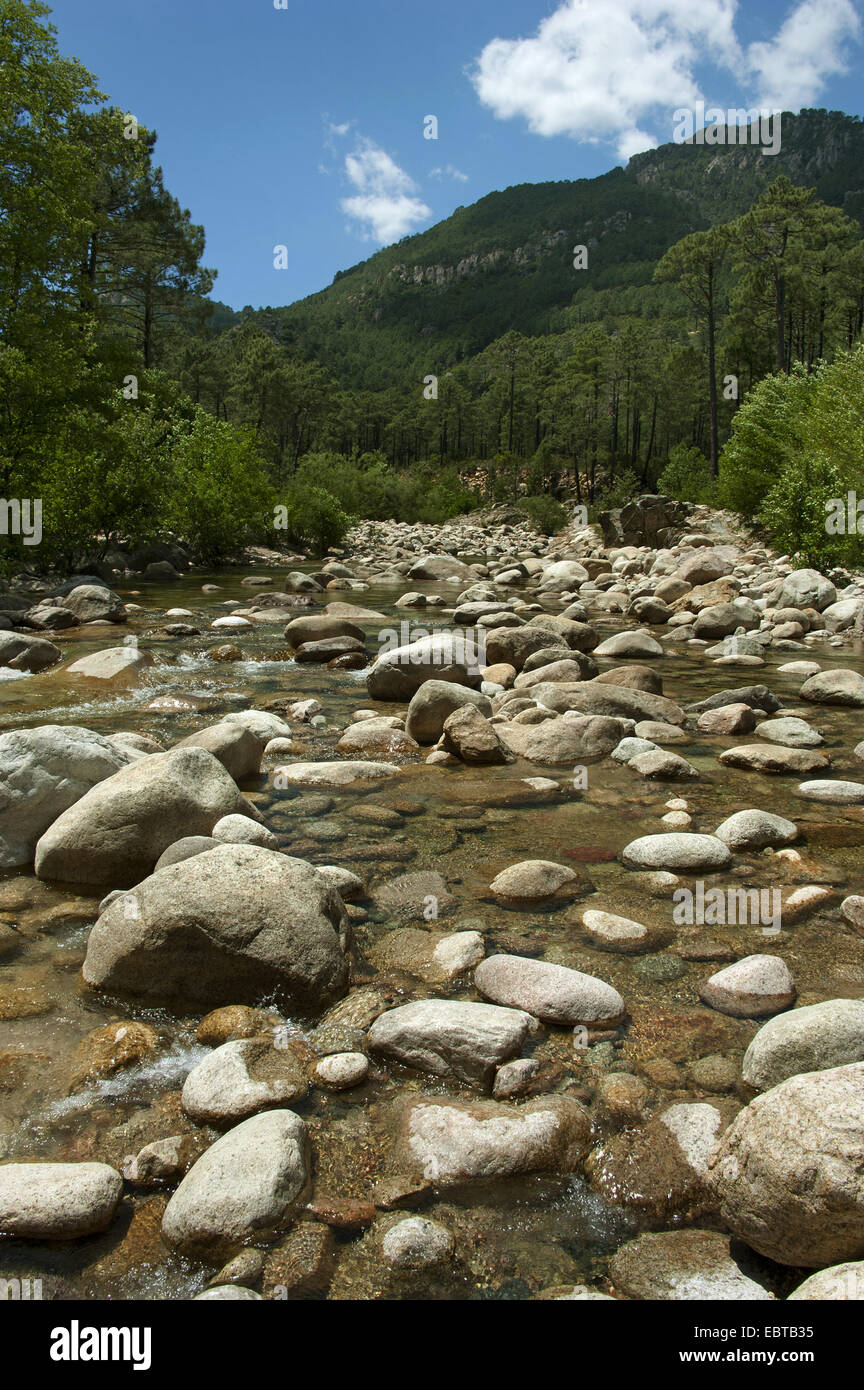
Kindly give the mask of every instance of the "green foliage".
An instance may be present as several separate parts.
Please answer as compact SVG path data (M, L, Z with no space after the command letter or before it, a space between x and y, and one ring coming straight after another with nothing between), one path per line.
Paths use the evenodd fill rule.
M378 520L441 522L477 506L478 499L461 481L455 468L435 469L419 468L409 473L393 470L380 450L351 458L331 452L307 454L301 461L296 474L297 482L324 489L337 500L348 515Z
M782 151L769 160L743 159L736 147L663 146L599 178L520 186L496 192L337 276L330 288L288 308L235 313L208 300L214 274L201 264L205 234L164 186L150 130L127 140L122 108L107 105L84 67L60 55L40 0L0 0L0 479L5 497L42 498L44 539L37 556L8 537L3 560L77 567L112 553L120 542L172 536L211 563L272 531L272 507L282 498L289 542L322 549L341 541L352 518L442 522L489 499L520 505L550 534L562 523L557 498L610 508L657 486L678 496L715 500L703 464L735 426L722 458L722 500L751 516L762 510L779 536L791 534L794 510L810 515L786 471L806 457L816 491L834 475L851 488L861 479L858 362L844 358L864 330L863 124L839 113L807 112L784 118ZM717 388L729 372L750 392L738 415ZM573 246L590 246L590 274L573 270ZM765 377L779 361L791 374ZM817 364L837 360L835 376Z
M197 559L213 564L252 542L268 538L273 524L274 493L254 433L217 420L198 408L190 424L182 423L166 443L171 473L171 496L166 510L167 528L190 544Z
M750 392L733 419L732 434L721 455L720 470L721 494L726 505L745 515L754 516L758 513L765 497L790 456L800 456L802 448L802 426L807 402L814 380L800 367L789 376L778 374L765 377Z
M670 450L668 461L657 481L657 490L660 494L695 503L707 501L713 493L713 482L710 462L699 449L679 443Z
M330 548L341 546L352 520L345 512L337 499L331 493L304 480L298 480L282 493L275 514L275 524L278 534L294 545L309 549L319 556Z
M748 396L737 416L733 436L724 453L722 479L725 493L741 509L757 515L783 549L800 555L813 564L861 563L864 558L864 537L844 526L834 530L826 524L834 503L842 503L841 516L845 510L847 492L857 493L864 475L864 344L851 351L840 353L834 362L824 362L809 376L799 365L789 377L781 374L764 379Z
M553 498L547 495L525 497L518 505L520 510L525 512L540 532L550 536L555 534L567 524L569 517L567 509Z

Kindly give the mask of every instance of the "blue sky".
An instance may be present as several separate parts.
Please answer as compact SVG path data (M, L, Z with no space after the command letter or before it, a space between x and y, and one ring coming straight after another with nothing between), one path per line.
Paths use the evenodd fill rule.
M578 178L603 172L635 152L672 139L673 110L704 100L709 106L784 108L818 105L864 115L861 0L525 0L276 0L185 0L52 0L61 51L81 58L111 99L158 132L157 154L169 188L207 232L206 263L219 271L213 295L235 307L285 304L328 285L335 275L400 237L433 224L488 192L518 183ZM424 118L437 116L438 140L424 139ZM273 268L276 245L287 246L287 269Z

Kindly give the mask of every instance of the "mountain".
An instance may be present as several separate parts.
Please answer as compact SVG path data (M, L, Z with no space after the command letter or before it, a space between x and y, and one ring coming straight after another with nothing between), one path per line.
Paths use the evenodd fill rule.
M633 157L626 166L591 179L518 185L490 194L424 232L408 237L335 277L330 287L286 308L264 309L251 315L292 352L328 366L345 385L380 390L465 361L512 328L533 336L622 315L653 318L668 311L669 288L651 283L654 266L667 248L686 234L741 215L767 185L782 173L864 224L864 121L838 112L807 110L782 117L782 144L776 155L764 154L758 145L668 144ZM588 247L588 270L573 269L573 247Z

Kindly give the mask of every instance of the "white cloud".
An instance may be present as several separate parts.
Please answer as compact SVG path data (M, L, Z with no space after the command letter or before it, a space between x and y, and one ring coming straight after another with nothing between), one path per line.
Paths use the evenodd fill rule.
M369 139L363 138L345 160L345 173L356 193L341 201L341 208L354 221L361 225L363 238L385 245L398 240L413 230L431 215L431 210L417 195L417 186L408 174L382 149Z
M679 107L693 107L705 99L695 69L710 65L721 72L731 88L749 80L761 90L760 105L795 109L815 98L827 76L842 69L842 45L857 32L858 22L850 0L801 0L773 40L742 50L734 29L739 0L716 0L700 4L690 0L605 0L601 6L584 0L566 0L540 24L534 37L512 39L494 38L482 51L470 77L481 102L501 120L523 117L532 133L548 136L566 135L585 142L613 141L622 159L659 142L643 125L656 120L662 141L671 138L670 112ZM731 91L724 105L739 106Z
M789 109L796 111L814 101L822 89L826 77L846 71L844 48L848 41L857 38L860 32L860 20L850 0L802 0L771 41L751 44L747 52L748 68L759 81L759 104L770 109Z
M465 183L469 182L469 176L453 165L448 163L445 167L436 167L430 171L429 177L441 180L445 178L449 178L455 181Z

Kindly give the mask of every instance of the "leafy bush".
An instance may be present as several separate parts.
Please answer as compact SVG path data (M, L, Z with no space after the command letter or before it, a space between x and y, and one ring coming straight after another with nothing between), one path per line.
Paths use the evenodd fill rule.
M341 545L351 524L351 519L343 509L339 501L328 491L302 480L294 483L281 497L276 510L276 530L294 545L321 554L332 547Z
M699 449L680 443L670 450L667 464L658 478L657 493L683 501L694 502L708 501L712 493L714 481L712 477L710 462Z
M791 375L777 374L763 378L750 392L733 418L731 437L723 449L720 461L720 492L725 505L751 518L757 515L767 494L790 458L801 457L803 420L815 379L798 366Z
M199 408L190 426L182 425L173 434L168 444L171 475L171 499L165 512L170 531L190 545L197 559L212 563L265 536L273 525L273 492L253 433L218 420Z
M445 469L417 466L410 472L401 472L390 468L384 455L377 451L352 458L330 452L309 453L300 462L295 477L296 484L325 491L339 503L345 513L356 518L413 522L441 522L477 506L477 498L464 484L455 468Z
M721 479L724 496L736 509L761 521L784 551L799 554L813 564L860 564L864 558L864 537L843 527L835 534L826 524L834 502L845 501L848 492L858 493L864 479L864 344L840 353L833 362L821 362L809 376L800 365L788 377L780 374L764 379L754 388L736 416L733 435L721 457Z
M557 533L567 524L569 517L567 510L563 505L549 495L527 497L518 503L519 509L527 514L529 518L541 533L551 536Z

